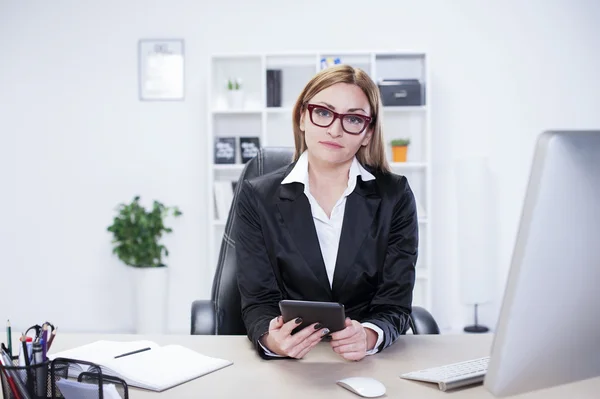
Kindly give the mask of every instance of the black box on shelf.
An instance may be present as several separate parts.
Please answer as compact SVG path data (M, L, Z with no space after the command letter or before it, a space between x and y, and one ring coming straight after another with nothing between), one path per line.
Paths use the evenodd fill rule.
M381 94L382 100L384 106L419 106L424 105L424 101L423 88L420 81L416 79L386 79L379 82L378 85Z
M266 92L267 98L267 107L282 107L282 93L281 95L282 86L281 82L282 78L282 70L269 69L265 72L267 73L266 80L267 88Z
M257 155L260 148L260 137L240 137L240 151L242 164L247 162Z
M234 164L236 161L236 137L218 137L215 139L214 160L214 164Z

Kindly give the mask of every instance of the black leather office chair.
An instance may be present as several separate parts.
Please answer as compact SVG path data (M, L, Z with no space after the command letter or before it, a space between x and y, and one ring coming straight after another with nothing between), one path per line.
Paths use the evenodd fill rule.
M236 264L235 243L231 236L235 228L235 206L241 186L238 182L230 213L227 220L221 246L212 288L212 295L210 300L197 300L193 302L191 312L191 335L246 335L246 331L241 314L241 301L236 279ZM268 173L286 165L291 162L293 155L293 148L271 148L262 148L256 157L249 161L242 172L239 181ZM434 319L428 311L419 307L413 307L410 323L413 334L439 334L439 329Z

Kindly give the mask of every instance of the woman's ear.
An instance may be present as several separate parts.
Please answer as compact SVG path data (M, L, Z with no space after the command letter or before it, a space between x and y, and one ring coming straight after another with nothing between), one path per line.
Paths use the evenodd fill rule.
M361 143L361 145L366 147L370 142L370 141L372 138L373 131L372 129L368 129Z
M299 126L301 131L305 132L305 124L304 117L304 113L302 112L300 116Z

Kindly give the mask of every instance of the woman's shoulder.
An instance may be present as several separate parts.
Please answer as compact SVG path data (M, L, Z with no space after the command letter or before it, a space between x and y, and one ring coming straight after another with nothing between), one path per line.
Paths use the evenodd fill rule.
M381 194L388 194L396 195L405 192L407 188L410 188L409 182L406 176L389 171L384 171L376 169L369 167L365 168L375 177L375 181Z
M245 188L249 188L258 195L267 197L271 195L276 191L287 174L291 165L286 165L284 166L272 171L258 176L247 177L243 182Z

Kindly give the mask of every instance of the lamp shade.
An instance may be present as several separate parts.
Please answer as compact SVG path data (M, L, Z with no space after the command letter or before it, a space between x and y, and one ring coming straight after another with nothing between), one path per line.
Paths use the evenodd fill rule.
M494 263L494 224L492 189L492 178L486 157L470 157L457 159L455 163L455 184L457 199L457 225L458 259L460 274L460 296L463 303L471 305L484 303L492 300L492 274L495 270Z

